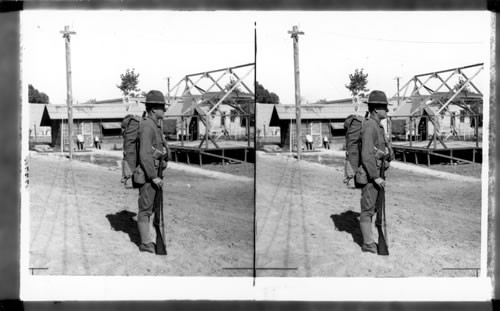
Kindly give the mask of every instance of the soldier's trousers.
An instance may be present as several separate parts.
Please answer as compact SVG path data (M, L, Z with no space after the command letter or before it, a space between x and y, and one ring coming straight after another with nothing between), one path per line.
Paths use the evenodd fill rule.
M147 182L139 188L139 197L138 202L139 210L137 220L138 224L138 228L141 236L141 241L144 245L154 241L153 236L153 211L154 201L155 195L157 190L156 189L151 182Z
M373 182L368 182L362 189L360 206L361 204L360 223L361 231L363 235L363 239L365 244L369 244L373 243L372 228L372 218L375 214L375 210L377 197L379 189L377 187Z

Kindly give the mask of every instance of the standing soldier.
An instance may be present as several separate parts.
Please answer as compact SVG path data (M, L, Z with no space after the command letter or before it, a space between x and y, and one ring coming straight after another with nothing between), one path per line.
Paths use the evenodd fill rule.
M94 144L96 149L101 149L101 144L100 140L99 135L94 135Z
M363 126L361 132L361 165L357 175L366 177L359 180L365 180L361 195L361 200L360 227L363 237L362 252L368 252L377 253L377 247L373 239L372 232L372 218L376 211L376 200L380 189L385 187L386 183L384 179L380 177L380 169L383 164L386 170L389 166L386 155L389 154L388 160L392 160L392 151L386 140L383 127L380 122L387 117L388 107L388 102L385 93L381 91L373 90L369 96L368 103L369 117L364 120Z
M324 135L323 138L323 143L324 149L330 149L329 139L328 135Z
M306 146L307 150L312 150L313 148L313 139L311 134L307 134L306 137Z
M138 203L139 209L137 222L141 240L140 251L155 253L155 248L153 237L153 211L154 199L156 191L162 191L163 180L158 175L158 170L160 163L167 152L166 146L161 129L160 123L166 110L164 95L159 91L153 90L147 93L145 104L147 114L142 120L139 132L139 164L138 171L143 171L145 183L139 188L139 198ZM167 166L163 164L163 169Z
M84 143L84 139L82 134L78 134L77 137L77 146L78 150L82 150L84 149L83 147Z

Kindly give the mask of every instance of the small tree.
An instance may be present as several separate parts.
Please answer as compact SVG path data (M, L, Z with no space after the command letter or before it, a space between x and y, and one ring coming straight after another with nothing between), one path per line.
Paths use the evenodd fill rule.
M224 89L227 91L228 91L238 82L232 77L231 77L229 82L226 85ZM234 90L232 91L236 92L240 92L241 91L240 88L241 84L237 86L236 86Z
M120 76L121 80L121 84L117 85L116 85L122 92L124 96L130 96L134 97L139 95L140 89L137 87L139 83L139 75L141 74L135 73L135 69L129 70L131 69L126 69L126 70L125 74L121 74Z
M362 68L361 70L355 69L355 70L354 74L350 74L349 77L350 81L348 85L347 83L345 86L351 93L353 97L360 96L364 97L366 92L370 91L369 90L366 86L368 82L368 74L364 74Z
M274 104L279 104L279 96L273 92L271 92L269 93L270 97L270 102Z
M40 92L30 84L29 83L28 90L28 102L31 103L49 103L49 96L42 92Z
M458 81L454 86L454 90L457 91L466 83L466 80L465 80L461 77L460 76ZM467 83L463 89L462 89L461 93L465 94L466 96L470 91L469 83L468 85Z
M231 77L229 82L225 85L224 90L227 91L231 90L235 85L238 82L232 77ZM241 92L240 86L242 85L241 84L237 86L236 86L232 92L237 98Z
M270 92L261 85L260 83L256 82L256 88L255 92L256 100L257 102L262 103L279 104L279 97L276 93Z

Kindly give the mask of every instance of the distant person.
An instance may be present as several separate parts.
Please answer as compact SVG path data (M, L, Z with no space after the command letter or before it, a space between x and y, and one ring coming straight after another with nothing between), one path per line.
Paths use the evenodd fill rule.
M222 133L226 139L227 138L229 137L229 133L225 125L222 125L221 129L222 131Z
M307 150L312 150L313 146L313 140L312 135L308 134L306 136L306 146Z
M94 144L96 149L101 149L101 142L99 136L100 135L95 135L94 138Z
M84 140L83 136L82 134L78 134L77 137L77 146L78 150L83 150Z
M368 108L370 115L364 121L361 133L361 165L358 172L359 176L365 176L364 180L358 178L357 182L363 185L361 195L360 227L363 238L362 251L365 252L377 253L377 246L374 241L372 233L372 218L376 211L376 201L380 189L386 187L386 181L380 177L380 171L383 164L386 170L389 166L388 161L392 160L393 154L386 140L383 127L380 122L387 117L388 107L388 101L385 92L375 90L370 93L368 100ZM385 155L390 154L387 161Z
M324 149L330 149L329 139L328 135L324 135L323 138L323 145Z

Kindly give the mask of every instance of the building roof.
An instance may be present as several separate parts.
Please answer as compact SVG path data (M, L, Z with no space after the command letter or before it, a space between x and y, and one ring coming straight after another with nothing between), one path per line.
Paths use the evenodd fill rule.
M420 107L421 103L420 101L403 101L400 105L394 112L390 112L389 115L392 116L409 116Z
M353 100L352 98L344 98L346 99L328 100L321 100L315 103L312 104L315 105L330 105L335 104L333 105L351 104L352 106ZM366 103L368 99L365 97L359 97L359 98L362 103Z
M196 103L194 99L184 98L173 103L167 110L164 117L167 118L173 118L183 116L192 116L195 112L195 108L198 114L205 115L208 110L208 107L199 107L201 106L196 107Z
M40 127L43 114L45 108L45 104L41 104L29 103L29 128L33 128L33 126Z
M125 102L126 98L121 97L119 98L108 99L102 100L91 100L81 103L82 105L101 104L118 104L120 103L125 104ZM140 103L140 102L145 100L145 97L141 96L137 97L130 97L127 102L134 103Z
M398 109L392 113L388 114L393 117L404 116L419 116L424 114L425 111L428 115L434 115L434 111L428 106L417 101L408 101L403 103L402 103Z
M217 103L219 98L225 95L220 92L207 92L202 95L189 95L178 97L166 111L165 116L168 117L194 114L194 108L196 107L198 114L204 115L212 108L213 104ZM244 110L246 106L250 109L250 113L253 113L253 95L246 93L240 92L238 97L230 95L229 98L231 98ZM233 107L227 104L234 103L226 100L218 106L220 111L221 108L226 106L231 108ZM213 99L211 102L208 100Z
M264 103L257 103L257 107L256 126L258 128L263 128L263 125L269 126L271 118L274 108L274 104Z
M451 98L454 94L454 92L434 92L431 94L418 94L411 96L407 96L403 98L421 98L422 100L437 99L447 99ZM461 92L453 99L456 100L481 100L483 97L482 93L481 95L475 92L469 91L467 92ZM398 97L394 97L390 99L395 99Z
M304 120L341 119L346 119L348 116L356 113L354 104L350 103L351 104L322 105L305 105L301 107L301 119ZM280 120L295 120L296 116L295 105L275 105L269 126L278 126ZM356 114L363 115L368 111L368 106L361 104Z
M129 106L119 102L119 104L85 104L73 105L73 120L82 119L100 119L104 120L109 119L120 119L129 114L137 115L141 115L144 110L144 104L131 103ZM50 125L50 120L68 120L68 107L65 105L46 104L44 110L41 125Z
M194 94L190 93L190 92L182 96L178 96L174 99L185 99L187 98L192 99L198 101L202 99L205 100L215 98L221 98L227 93L224 91L212 91L208 92L204 92L203 94ZM235 100L252 100L254 96L252 94L245 92L242 91L238 92L233 92L229 94L226 98L231 98ZM173 95L172 98L174 98L175 97Z

